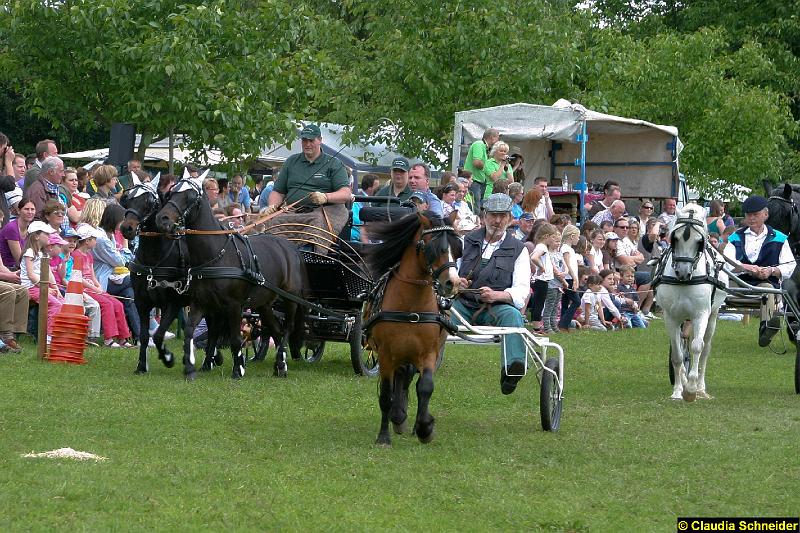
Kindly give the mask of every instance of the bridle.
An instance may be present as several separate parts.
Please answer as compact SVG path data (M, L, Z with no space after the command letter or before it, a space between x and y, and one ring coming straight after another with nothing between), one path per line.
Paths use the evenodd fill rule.
M125 198L130 200L146 193L149 197L144 209L148 214L144 217L138 210L128 206L124 214L126 220L130 214L138 220L136 231L138 234L140 228L146 221L155 216L160 206L160 199L157 192L150 187L143 184L139 184L131 188Z
M676 256L672 250L672 246L670 246L670 254L674 271L679 263L690 263L691 271L695 270L706 247L707 243L707 233L704 231L705 227L704 222L694 218L678 218L675 223L674 228L671 234L670 241L673 242L676 234L681 226L684 232L683 239L687 240L692 232L697 233L701 238L701 242L693 256Z
M427 271L431 277L433 288L438 296L443 297L441 284L439 278L441 274L451 268L456 268L457 264L453 261L447 261L438 267L434 268L434 263L441 254L437 251L441 249L440 241L443 239L447 241L448 237L457 235L454 228L450 226L444 225L430 228L422 231L419 240L416 244L416 250L418 255L423 254ZM433 236L425 242L424 236L431 235ZM446 242L447 250L450 251L450 244Z
M201 201L203 201L203 194L201 186L191 178L181 178L172 189L164 206L172 206L178 214L174 234L179 235L186 233L186 222L191 212L199 207ZM182 210L172 198L174 192L183 192L178 190L182 184L188 184L196 195L193 201L189 202L186 208Z

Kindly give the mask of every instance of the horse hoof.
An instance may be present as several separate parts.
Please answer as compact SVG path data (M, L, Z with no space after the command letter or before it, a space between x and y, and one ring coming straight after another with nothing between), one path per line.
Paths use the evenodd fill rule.
M135 375L144 375L148 373L148 371L147 369L143 369L137 368L135 371Z
M274 368L274 376L277 377L284 378L288 377L288 371L285 369Z
M682 399L687 402L694 402L697 398L697 392L691 392L684 390L682 393Z
M172 368L175 364L175 360L174 356L171 352L167 351L166 351L163 356L159 356L159 357L167 368Z
M223 364L223 359L224 361L222 354L218 351L217 351L214 356L212 360L214 365L217 366L222 366Z
M697 392L697 399L702 399L709 400L713 399L713 396L709 395L706 391L702 390Z
M418 433L418 436L419 440L422 444L426 444L430 443L433 439L435 435L435 430L432 426L430 429L429 435L423 436Z
M379 434L376 440L376 445L380 447L387 448L391 448L392 446L391 442L391 438L389 435L385 435Z
M408 432L408 426L407 419L399 423L392 422L395 434L404 434Z
M196 372L192 372L185 375L185 380L188 382L193 382L196 378Z

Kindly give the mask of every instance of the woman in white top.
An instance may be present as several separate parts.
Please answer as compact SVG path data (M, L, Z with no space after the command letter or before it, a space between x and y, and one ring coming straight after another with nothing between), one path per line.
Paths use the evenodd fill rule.
M595 230L590 235L590 240L591 248L588 256L590 272L594 274L599 274L599 271L603 269L603 248L605 244L605 234L600 230Z

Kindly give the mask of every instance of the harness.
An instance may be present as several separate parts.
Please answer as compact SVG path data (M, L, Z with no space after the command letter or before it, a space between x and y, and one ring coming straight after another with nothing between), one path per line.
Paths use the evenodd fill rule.
M800 227L800 212L797 205L794 201L793 197L787 198L777 195L773 195L768 198L769 201L776 200L789 205L790 211L790 217L788 234L792 235L797 233L797 228ZM794 256L796 257L800 256L800 239L796 239L796 234L794 239L790 239L790 247Z
M727 286L718 279L719 274L722 268L722 264L708 258L713 258L715 253L708 242L706 233L699 228L705 228L704 222L693 218L678 218L670 238L670 246L664 254L659 258L651 285L654 292L659 284L673 285L695 285L708 284L712 285L711 302L714 298L717 289L727 291ZM684 232L695 232L702 237L702 243L692 257L675 255L672 243L680 226L684 227ZM690 263L692 271L696 270L702 256L706 258L706 274L699 276L692 275L688 280L682 280L672 276L664 275L664 270L670 258L673 271L679 263Z
M408 279L398 273L399 263L382 276L376 283L375 290L369 295L364 307L364 312L369 314L363 324L364 335L368 336L371 329L377 322L422 323L432 323L437 324L451 334L456 334L459 329L450 322L448 311L451 305L451 300L441 295L441 285L438 278L445 270L456 267L455 262L449 261L434 270L433 263L438 256L433 247L435 237L426 243L423 239L424 235L432 234L447 238L447 234L454 234L455 230L450 226L439 226L422 231L419 239L415 246L417 254L424 254L428 273L425 279ZM430 286L436 295L438 312L383 311L382 306L388 281L393 277L402 282L420 286Z

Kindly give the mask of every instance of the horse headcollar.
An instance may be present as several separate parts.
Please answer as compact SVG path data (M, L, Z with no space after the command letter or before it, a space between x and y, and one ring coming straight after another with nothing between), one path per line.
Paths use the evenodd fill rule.
M688 241L692 232L696 232L701 236L701 240L693 257L688 257L672 255L673 269L677 263L684 262L691 263L692 269L695 269L706 246L707 234L702 230L706 227L703 221L693 218L694 211L690 209L689 213L690 217L679 218L675 221L674 228L670 236L670 240L672 243L680 226L683 226L683 233L682 238Z
M438 241L441 239L447 239L448 235L455 235L455 229L450 226L444 225L426 229L421 232L420 239L416 244L416 250L418 254L423 253L425 258L427 269L433 280L433 286L438 295L440 291L440 286L439 277L442 273L450 268L456 268L456 263L452 261L446 262L437 268L433 267L434 263L440 254L437 250L438 248ZM435 235L426 243L423 238L427 235Z
M131 207L127 207L124 216L126 219L130 213L132 215L138 220L140 225L148 218L154 215L157 211L160 201L158 194L152 187L144 184L140 184L131 188L126 194L128 200L147 194L149 199L145 205L146 216L143 216L138 210Z

